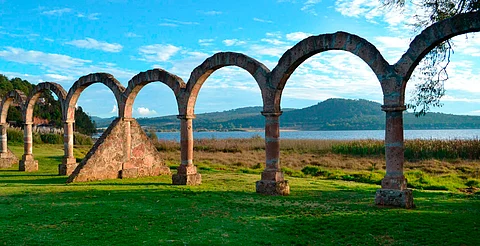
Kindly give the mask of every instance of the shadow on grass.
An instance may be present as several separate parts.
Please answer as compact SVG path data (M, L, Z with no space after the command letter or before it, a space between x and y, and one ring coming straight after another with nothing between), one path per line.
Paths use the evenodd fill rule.
M67 177L48 175L46 175L42 177L51 177L53 178L48 178L28 179L20 179L22 180L16 179L2 179L1 178L0 183L9 184L22 184L43 185L66 184ZM12 177L19 177L17 176L9 176Z

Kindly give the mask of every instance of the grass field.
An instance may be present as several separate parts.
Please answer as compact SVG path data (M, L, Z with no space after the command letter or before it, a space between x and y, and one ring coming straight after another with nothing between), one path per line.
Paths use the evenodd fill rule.
M255 181L261 177L258 173L252 174L244 170L256 170L255 167L224 168L225 164L199 160L204 184L195 187L171 186L171 176L165 176L123 180L113 180L85 183L65 184L66 177L57 175L57 167L63 154L62 145L36 145L34 151L40 170L34 173L19 172L14 169L0 170L0 245L183 245L217 245L221 244L248 245L405 245L480 245L479 229L480 225L480 194L466 194L458 192L414 190L414 197L417 208L412 210L385 208L376 207L373 202L378 185L327 179L316 177L287 177L291 186L291 195L286 197L275 197L263 196L255 193ZM77 158L88 151L88 147L76 147L75 152ZM22 146L10 146L17 155L21 155ZM174 160L169 163L174 166Z

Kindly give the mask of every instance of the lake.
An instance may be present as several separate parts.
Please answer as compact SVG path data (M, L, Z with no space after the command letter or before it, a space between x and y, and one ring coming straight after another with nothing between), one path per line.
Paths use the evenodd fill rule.
M367 139L377 139L384 140L385 130L349 130L347 131L282 131L280 134L281 139L325 139L344 140ZM480 137L480 129L443 129L441 130L405 130L404 135L405 139L472 139ZM211 138L215 139L236 138L251 138L257 136L264 137L264 131L254 132L237 132L233 131L231 132L194 132L194 139L200 139ZM180 141L180 132L156 132L159 139Z

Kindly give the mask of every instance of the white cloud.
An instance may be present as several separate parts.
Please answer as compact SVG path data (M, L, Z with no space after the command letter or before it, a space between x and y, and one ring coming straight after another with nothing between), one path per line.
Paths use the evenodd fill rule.
M300 41L308 37L313 35L313 34L302 32L294 32L292 33L286 34L286 39L290 41Z
M72 76L68 76L57 74L45 74L45 77L50 78L54 81L52 82L63 81L71 81L75 79L76 78L70 77Z
M289 48L292 48L289 46L269 46L254 44L249 47L250 51L247 53L249 53L262 56L264 55L266 56L279 57L285 53Z
M203 14L208 15L220 15L224 13L220 11L215 11L211 10L213 11L208 11L202 12Z
M132 32L129 32L125 33L125 36L129 38L138 38L142 37L142 36Z
M360 0L337 0L335 4L335 10L344 16L358 18L362 17L372 23L378 23L378 21L386 22L389 26L388 28L392 30L405 29L411 30L413 26L408 24L413 24L415 17L424 13L417 12L413 5L408 2L405 6L405 11L398 8L387 8L380 1Z
M204 46L210 46L214 44L212 43L216 40L214 39L199 39L198 41L199 45Z
M47 11L43 11L42 14L45 15L56 16L60 16L66 13L68 13L72 12L72 9L68 8L62 8L60 9L56 9Z
M263 19L257 18L253 18L253 20L257 22L268 23L273 23L273 21Z
M186 52L184 57L181 59L176 60L172 62L172 65L171 72L177 75L182 77L186 81L187 81L190 75L194 68L195 68L204 62L204 60L210 56L209 54L201 52ZM158 67L160 66L155 66Z
M72 57L66 55L58 54L46 53L39 51L21 49L21 48L8 47L3 50L0 50L0 59L13 62L38 66L41 71L41 75L35 75L29 74L30 80L39 82L46 81L50 81L53 79L58 82L64 82L67 78L71 81L81 76L94 72L103 72L110 73L118 79L125 79L127 80L133 77L138 71L132 71L128 69L116 67L116 64L108 63L101 63L95 64L91 61ZM17 76L28 77L21 75L15 75ZM7 71L5 73L14 74Z
M149 108L143 107L138 107L136 111L137 111L137 113L141 116L150 116L157 115L157 112L154 110L150 110Z
M274 45L282 45L286 44L285 42L277 39L273 39L275 38L271 39L264 38L262 39L261 40L261 41Z
M112 52L114 53L119 52L122 50L123 46L117 43L109 43L102 41L98 41L92 38L87 38L83 40L75 40L65 43L75 46L79 48L90 49L101 50L107 52Z
M313 9L315 5L321 2L321 0L308 0L303 4L303 8L302 6L301 10L312 14L316 16L317 14L315 10Z
M180 25L199 25L199 23L197 22L186 21L182 21L170 19L163 19L164 22L159 24L160 26L175 27L176 27Z
M39 65L50 68L54 69L59 68L68 68L76 66L83 66L88 63L92 63L90 60L86 60L75 58L65 55L58 54L46 53L40 51L26 50L19 48L10 47L6 47L6 49L0 51L0 58L6 60L20 63L25 64L32 64Z
M169 23L160 23L159 26L173 27L177 27L178 25L179 24Z
M236 39L228 39L221 41L227 46L237 46L247 44L245 43L247 42Z
M88 14L79 13L78 12L77 17L81 18L85 18L91 20L96 20L100 19L97 17L101 14L100 13L96 13Z
M149 45L140 47L139 50L141 57L142 55L142 60L148 61L151 62L164 62L168 60L178 52L182 49L181 48L170 44L165 45L161 44L152 44L154 45Z
M118 111L118 109L117 105L114 104L112 109L109 113L111 114L119 112Z
M408 49L410 42L411 41L407 38L395 37L381 36L378 37L375 37L375 40L379 42L383 48L398 48L402 49L406 51Z

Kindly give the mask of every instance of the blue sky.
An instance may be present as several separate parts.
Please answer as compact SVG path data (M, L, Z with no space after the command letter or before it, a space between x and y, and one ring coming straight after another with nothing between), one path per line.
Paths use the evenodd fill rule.
M257 59L271 69L286 50L307 36L343 31L358 35L368 40L378 48L390 63L395 63L407 49L409 42L414 35L411 24L413 14L420 14L413 9L402 12L382 8L378 1L358 0L322 1L318 0L222 1L141 1L119 0L52 1L0 0L0 72L11 78L20 77L34 83L50 81L59 83L67 89L81 76L96 72L107 72L113 74L125 87L130 78L139 72L155 68L163 68L187 80L191 71L208 57L219 51L230 51L241 52ZM310 58L296 70L288 82L283 94L282 107L297 108L309 106L331 97L360 98L381 102L382 96L380 86L373 73L360 59L349 53L340 51L329 51ZM480 91L480 75L479 69L480 39L471 34L455 38L455 51L449 69L450 80L446 83L447 95L443 101L445 106L435 111L459 114L480 115L480 99L476 96ZM216 71L204 84L197 100L196 113L220 111L241 107L261 105L260 92L255 82L246 71L232 67L226 67ZM139 94L134 105L134 117L150 117L177 114L175 99L171 91L163 84L153 83L146 86ZM93 85L85 90L77 104L91 115L107 117L116 115L115 98L104 85ZM407 89L411 90L416 81L411 80Z

